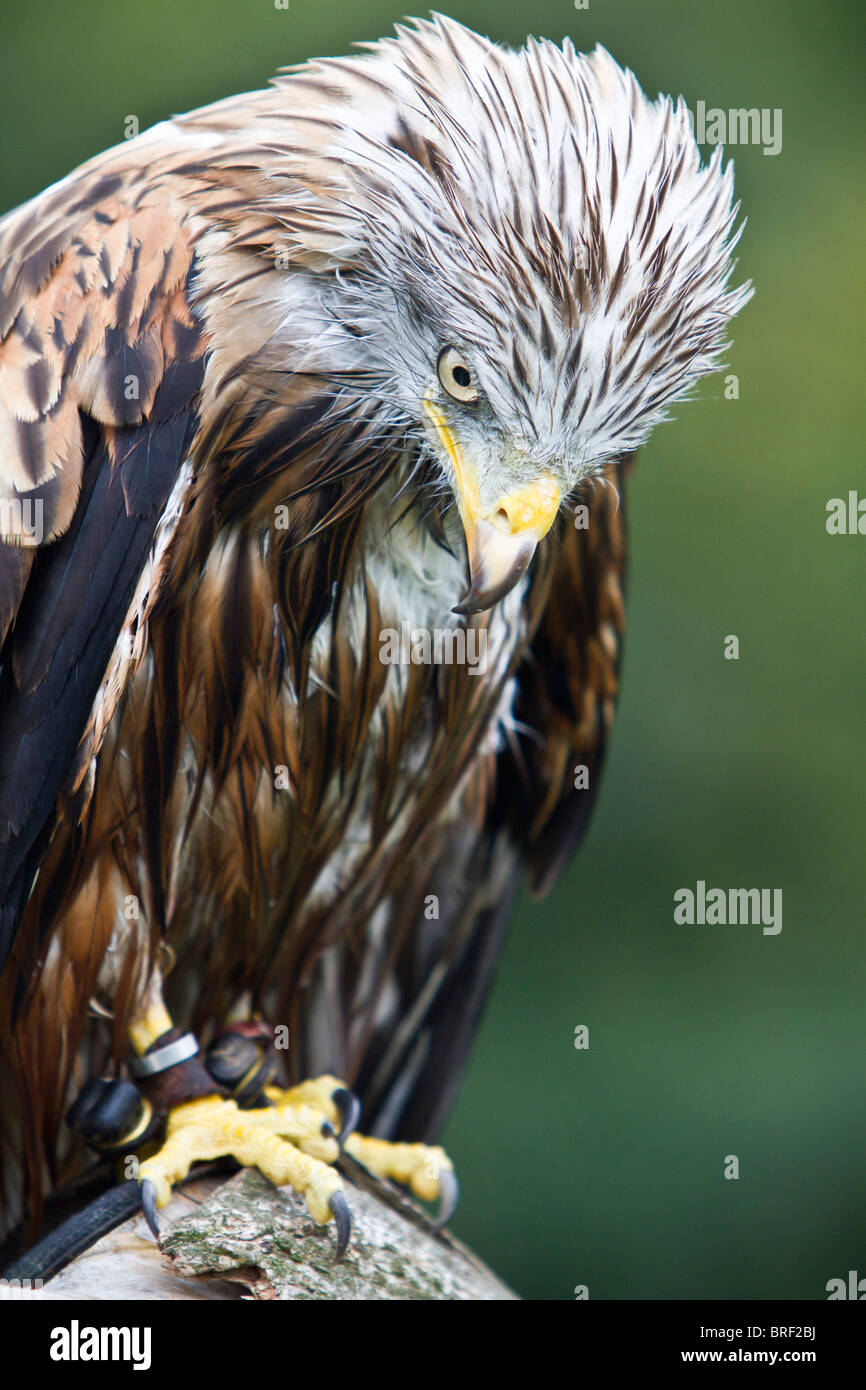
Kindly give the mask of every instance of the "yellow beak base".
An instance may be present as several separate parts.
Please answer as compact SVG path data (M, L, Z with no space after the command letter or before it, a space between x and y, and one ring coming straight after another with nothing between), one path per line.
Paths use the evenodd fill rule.
M502 498L490 508L482 510L476 474L467 463L453 431L439 407L428 395L423 398L423 406L452 464L455 476L457 501L466 536L470 575L470 589L453 611L462 615L478 613L494 606L514 587L529 566L537 545L553 524L560 504L560 487L550 475L544 475Z

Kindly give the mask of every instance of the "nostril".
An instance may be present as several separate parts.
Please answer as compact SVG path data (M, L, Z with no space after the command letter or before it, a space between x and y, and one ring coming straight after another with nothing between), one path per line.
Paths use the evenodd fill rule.
M507 531L511 531L511 525L509 513L504 506L500 506L493 515L492 519L495 525L500 529Z

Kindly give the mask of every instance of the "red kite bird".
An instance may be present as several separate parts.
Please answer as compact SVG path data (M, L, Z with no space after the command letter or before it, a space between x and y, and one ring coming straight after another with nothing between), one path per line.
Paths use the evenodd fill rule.
M572 855L585 829L613 712L623 625L624 481L632 454L669 407L719 362L728 322L752 291L730 288L736 207L719 152L703 167L683 102L650 101L610 56L534 41L512 53L439 16L344 60L321 60L281 74L269 88L178 117L96 158L0 222L0 941L2 945L2 1141L6 1221L35 1231L47 1194L67 1190L87 1159L84 1138L107 1158L146 1149L139 1176L149 1219L195 1160L228 1154L303 1193L314 1218L348 1239L349 1211L334 1164L342 1144L371 1169L451 1206L451 1164L431 1143L452 1099L491 979L516 888L524 875L542 892Z

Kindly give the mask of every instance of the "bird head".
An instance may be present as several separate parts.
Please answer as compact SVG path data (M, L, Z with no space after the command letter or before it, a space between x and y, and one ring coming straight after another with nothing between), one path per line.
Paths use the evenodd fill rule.
M562 506L587 476L638 446L672 405L718 364L728 321L752 294L750 285L728 288L735 242L732 167L722 168L720 151L703 166L683 99L648 101L634 78L601 49L583 57L571 45L532 40L519 52L505 50L452 21L434 15L350 60L325 60L285 80L313 106L308 188L283 218L310 269L335 276L328 310L345 339L339 357L435 460L464 526L471 585L457 611L477 612L496 604L524 574Z

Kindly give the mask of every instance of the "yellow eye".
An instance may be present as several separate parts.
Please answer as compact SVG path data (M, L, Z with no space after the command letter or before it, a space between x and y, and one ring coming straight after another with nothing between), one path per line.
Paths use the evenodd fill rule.
M458 351L452 347L446 347L440 352L437 363L437 372L439 381L444 390L455 400L465 403L474 403L478 401L479 395L470 369Z

